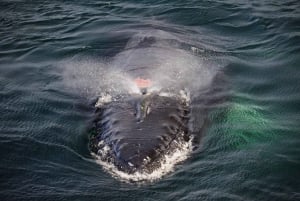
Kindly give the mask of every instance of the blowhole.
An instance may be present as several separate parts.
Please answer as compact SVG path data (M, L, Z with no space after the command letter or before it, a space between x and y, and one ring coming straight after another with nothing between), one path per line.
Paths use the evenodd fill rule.
M146 95L147 93L147 88L143 88L139 91L141 91L142 95Z

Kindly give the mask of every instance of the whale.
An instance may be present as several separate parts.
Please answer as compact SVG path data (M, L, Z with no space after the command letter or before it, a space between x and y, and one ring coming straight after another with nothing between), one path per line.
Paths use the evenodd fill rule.
M162 157L178 148L180 141L189 141L188 131L189 109L188 104L185 99L178 97L170 97L162 95L158 93L152 93L150 94L134 95L122 101L117 101L101 106L97 112L98 118L95 122L95 133L90 140L90 150L95 154L101 157L102 160L106 160L111 162L120 170L128 173L141 172L146 172L150 173L159 168ZM108 146L108 153L103 153L104 146Z
M187 49L188 45L173 35L160 31L153 31L135 35L129 40L125 48L112 59L110 65L111 69L120 69L117 76L109 72L111 82L107 85L114 86L109 89L122 88L118 90L109 90L99 96L94 104L95 110L95 117L90 134L88 147L92 155L98 160L111 166L119 171L130 175L138 173L150 174L162 168L162 163L175 152L182 149L183 144L191 143L193 149L198 146L209 124L209 111L218 106L224 99L224 84L222 74L203 62L193 51L195 47ZM139 87L134 81L137 77L143 80L151 80L151 86L145 86Z

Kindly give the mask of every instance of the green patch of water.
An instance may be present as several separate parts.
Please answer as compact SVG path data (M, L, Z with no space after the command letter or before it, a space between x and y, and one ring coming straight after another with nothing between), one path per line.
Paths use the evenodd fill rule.
M274 136L274 132L272 131L272 127L273 123L271 119L267 113L266 115L266 110L264 107L241 101L234 101L232 105L227 108L212 114L212 117L214 124L211 131L216 135L217 139L214 143L218 148L225 149L240 149L246 146L250 146L253 144L265 142L271 140Z

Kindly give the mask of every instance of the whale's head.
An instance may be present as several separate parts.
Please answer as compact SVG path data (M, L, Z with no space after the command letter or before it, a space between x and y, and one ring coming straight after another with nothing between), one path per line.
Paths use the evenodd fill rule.
M149 95L137 95L129 97L125 100L112 102L103 106L99 110L99 117L95 122L95 132L90 141L90 148L93 154L102 160L114 164L118 169L127 173L142 172L150 173L159 168L162 158L176 149L180 141L188 141L188 120L189 112L187 104L184 99L174 96L164 96L157 94L151 94Z

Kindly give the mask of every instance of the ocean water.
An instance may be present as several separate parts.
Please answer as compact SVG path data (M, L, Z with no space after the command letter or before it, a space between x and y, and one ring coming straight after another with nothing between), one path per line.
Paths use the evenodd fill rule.
M300 4L298 0L276 1L272 0L254 1L168 1L164 0L152 1L44 1L0 0L0 27L0 199L4 201L17 200L279 200L300 200L300 63ZM224 86L220 94L224 99L212 107L207 116L210 122L199 143L199 147L191 152L168 172L153 180L138 182L126 181L111 173L95 160L88 149L89 129L95 116L93 101L104 93L116 97L130 87L127 81L133 76L142 76L144 73L154 78L162 87L185 86L193 91L191 95L200 96L202 88L214 86L211 81L221 79ZM195 127L203 125L196 118L193 122ZM191 106L197 108L201 102L196 100Z

